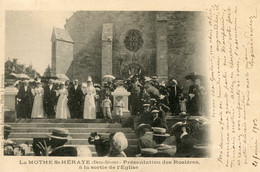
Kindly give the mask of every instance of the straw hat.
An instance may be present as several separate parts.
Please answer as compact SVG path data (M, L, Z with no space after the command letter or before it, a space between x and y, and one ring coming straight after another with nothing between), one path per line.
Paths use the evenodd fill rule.
M151 125L142 123L143 124L140 124L136 129L137 134L139 132L146 128L150 130L151 132L152 128Z
M62 140L66 140L71 139L71 136L67 135L69 134L69 131L65 129L61 128L56 128L58 129L53 129L52 134L47 134L49 137Z
M155 109L150 112L152 113L159 113L159 111Z
M151 128L153 129L153 135L156 136L166 137L170 136L170 135L166 133L166 129L164 128L156 127Z
M180 122L182 121L176 123L171 127L172 129L172 133L174 133L174 132L182 127L186 127L188 133L192 132L191 131L191 129L189 125L188 126L186 122Z
M151 105L149 104L143 104L143 107L149 107Z

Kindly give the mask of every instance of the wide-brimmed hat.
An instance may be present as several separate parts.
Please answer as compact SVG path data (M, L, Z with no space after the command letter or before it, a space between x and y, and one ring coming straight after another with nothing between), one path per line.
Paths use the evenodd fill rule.
M66 140L71 139L71 136L69 136L69 131L65 129L61 128L56 128L58 129L54 129L52 130L52 134L47 134L49 137L57 139Z
M158 127L154 127L152 128L153 130L153 135L156 136L166 137L170 136L170 135L166 133L166 129L164 128Z
M11 126L9 125L4 125L4 131L11 131Z
M142 123L142 124L139 125L136 129L136 131L137 133L142 130L146 128L150 130L151 132L152 128L151 125Z
M178 130L182 127L186 127L187 132L190 133L191 132L191 128L190 127L186 122L180 122L182 121L176 123L171 127L172 129L172 133L173 133Z

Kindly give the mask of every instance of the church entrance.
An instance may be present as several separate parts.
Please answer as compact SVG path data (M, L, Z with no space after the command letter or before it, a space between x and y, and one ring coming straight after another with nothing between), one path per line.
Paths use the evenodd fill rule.
M145 71L142 65L137 63L132 63L124 67L123 72L122 70L122 75L124 79L128 78L129 76L136 75L145 75Z

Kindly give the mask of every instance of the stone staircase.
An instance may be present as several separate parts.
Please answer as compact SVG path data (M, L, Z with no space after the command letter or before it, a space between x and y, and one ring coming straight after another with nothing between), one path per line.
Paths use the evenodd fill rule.
M64 128L69 130L69 134L72 138L65 144L71 146L86 145L90 148L92 152L92 156L96 156L95 148L94 145L89 145L88 140L91 132L97 132L108 138L110 133L115 132L123 132L128 140L128 152L133 152L130 150L135 150L137 143L137 139L134 133L131 128L123 128L121 124L115 123L105 123L105 121L101 119L90 120L78 119L70 119L66 120L56 119L19 119L13 123L5 123L12 126L12 130L10 136L8 137L18 144L23 143L27 143L32 144L33 138L46 138L47 134L51 134L53 128Z

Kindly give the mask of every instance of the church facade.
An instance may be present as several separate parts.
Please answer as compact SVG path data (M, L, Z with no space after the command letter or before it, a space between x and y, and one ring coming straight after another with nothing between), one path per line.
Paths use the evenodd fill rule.
M204 35L206 35L204 25L204 13L200 12L181 12L177 11L173 12L143 11L76 11L70 18L66 20L65 29L54 28L52 36L52 67L55 74L64 73L71 79L77 78L81 81L86 81L88 76L92 76L94 82L100 82L102 77L107 74L113 75L124 79L133 74L143 74L147 76L152 76L156 75L160 80L166 80L174 78L179 81L184 83L184 76L192 72L200 74L204 74L203 63L205 62L204 49Z

